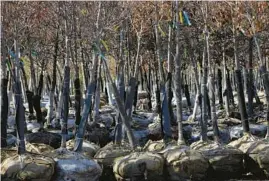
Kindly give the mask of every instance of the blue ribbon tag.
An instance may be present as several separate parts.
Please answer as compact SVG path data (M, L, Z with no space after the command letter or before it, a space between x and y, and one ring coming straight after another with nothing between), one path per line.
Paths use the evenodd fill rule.
M183 11L183 13L184 19L187 25L190 26L191 24L189 18L187 14L187 12Z

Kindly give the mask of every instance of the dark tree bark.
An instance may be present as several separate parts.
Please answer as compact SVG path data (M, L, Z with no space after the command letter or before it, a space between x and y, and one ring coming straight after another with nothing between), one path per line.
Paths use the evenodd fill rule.
M152 71L151 70L151 66L149 66L148 81L148 99L149 103L148 101L149 110L152 110L152 105L151 96L152 84L151 75Z
M238 98L240 114L241 114L241 118L243 126L244 133L245 132L249 132L249 128L248 117L246 110L245 100L244 96L243 85L242 81L241 72L240 70L236 70L236 74L237 90Z
M81 114L80 116L81 108L81 95L80 86L80 82L79 78L77 78L74 80L75 92L75 122L77 126L80 124Z
M69 109L69 96L70 88L69 90L70 80L70 68L69 66L65 66L64 71L64 77L63 94L63 122L61 124L61 130L62 138L61 147L64 148L66 147L66 137L68 133L67 130L67 125Z
M140 81L139 81L141 86L141 90L145 90L144 87L144 81L142 69L142 67L141 65L139 69L140 77Z
M247 87L248 103L248 113L249 117L252 117L253 115L253 104L254 92L253 75L253 39L252 37L249 41L249 54L248 71Z
M213 127L214 136L214 140L217 142L219 142L219 131L217 123L216 107L215 104L215 93L214 78L211 73L211 75L209 77L209 82L208 86L209 92L210 103L212 108L211 115Z
M150 81L151 75L150 76L151 72L151 69L149 65L148 72L148 77L147 74L147 70L146 72L144 68L144 74L146 85L147 96L148 102L148 109L150 110L152 109L151 96L151 79Z
M242 76L241 74L239 61L237 57L237 44L238 42L236 40L236 31L233 25L233 42L235 65L236 66L235 75L237 86L236 86L237 88L238 104L241 116L241 119L244 133L248 133L250 132L248 118L245 101L244 94L243 84L242 80Z
M16 76L14 84L15 99L16 117L15 117L17 129L18 154L20 155L25 153L26 152L25 147L24 135L25 121L25 113L22 98L22 91L20 79L20 61L18 55L19 57L19 47L17 42L15 39L15 44L16 58L15 56L16 62L16 69L14 75Z
M191 102L190 95L189 91L188 84L187 85L185 81L184 90L185 95L187 102L190 113L192 111L191 108Z
M34 62L32 56L32 52L30 51L32 51L30 47L29 49L29 55L30 63L31 77L32 82L31 80L31 82L32 86L31 84L32 89L30 89L34 92L36 89L36 85L37 87L36 82L36 77L35 73Z
M24 67L21 67L21 68L23 75L25 85L26 91L26 95L28 104L29 112L29 119L33 119L33 112L34 114L33 105L33 98L32 100L33 96L33 92L30 91L28 87L27 79Z
M7 140L6 142L7 136L7 128L8 110L8 98L7 91L8 79L4 78L2 78L1 83L1 115L1 148L6 147L7 145Z
M88 81L89 77L88 66L85 60L84 59L84 54L82 50L81 55L82 59L83 71L84 83L85 87L83 92L84 92L85 95L86 93L86 89L89 84Z
M207 104L208 106L207 101L207 90L206 86L207 76L206 77L207 73L207 67L203 67L204 72L203 70L202 88L202 119L201 123L202 133L202 139L203 141L207 141L207 125L208 113L207 110L208 112Z
M227 67L226 65L227 75L227 81L226 79L227 83L227 87L228 85L227 89L227 93L229 100L230 103L234 106L235 105L234 100L233 92L231 82L230 76L230 72L228 68Z
M117 76L117 87L120 97L120 99L124 101L125 84L124 77L124 68L123 51L124 31L122 30L120 31L119 42L119 63L117 69L118 67ZM120 144L122 140L122 135L124 131L123 130L122 126L122 122L120 114L118 110L117 109L116 119L116 123L115 138L115 142L116 144Z
M59 44L58 39L58 30L56 34L56 39L55 44L53 58L53 68L52 83L50 91L50 96L49 94L50 100L50 106L48 112L47 126L50 127L52 118L53 118L54 107L53 106L53 102L55 102L55 105L57 105L55 99L54 95L56 86L56 74L57 60Z
M41 124L42 126L43 122L43 119L40 105L41 97L42 90L43 86L43 73L41 73L38 87L36 93L37 91L37 94L33 96L33 104L36 114L37 122Z
M207 89L206 92L206 101L208 114L208 118L211 119L211 109L209 97L208 93L208 89L206 88Z
M134 100L133 103L133 112L137 111L136 110L138 98L138 89L140 82L138 81L135 86Z
M126 111L124 107L124 105L121 99L120 98L119 92L117 90L116 86L112 80L108 67L106 63L106 60L104 60L105 69L107 74L108 81L110 84L112 88L112 91L115 96L115 100L117 105L117 108L120 113L124 127L125 127L126 134L129 141L129 142L131 149L135 149L137 145L137 143L133 133L131 129L131 124L130 126L131 118L131 117L127 115Z
M175 118L174 120L174 115L173 111L172 102L173 95L172 88L172 73L170 72L168 72L167 75L166 87L167 93L168 109L170 114L171 124L175 125L176 123Z
M175 92L176 106L176 111L178 127L178 144L181 144L185 143L183 136L182 116L182 91L181 86L182 88L181 71L181 65L180 48L179 46L180 42L179 38L180 34L180 26L177 26L176 33L176 54L174 58L175 71L174 78L174 85L175 89L174 94ZM176 1L176 20L178 20L179 8L178 1Z
M267 65L263 64L260 69L261 69L262 77L264 85L265 91L266 100L267 104L266 111L267 127L267 131L266 138L269 139L269 82L268 71L266 70L266 66Z
M156 43L155 46L156 60L157 60L159 79L159 83L158 92L163 94L161 95L157 95L163 98L157 101L161 112L159 112L159 115L162 121L162 126L164 134L164 139L166 140L172 136L171 128L170 117L168 109L168 105L166 96L167 95L163 95L164 93L166 94L165 85L165 77L164 73L163 62L161 59L160 49L161 45L160 43L158 26L159 24L159 8L157 3L155 3L155 20L154 24L155 38Z
M218 69L218 73L216 74L218 74L218 78L217 82L218 86L218 93L219 103L221 107L223 107L223 103L222 88L222 74L221 69Z

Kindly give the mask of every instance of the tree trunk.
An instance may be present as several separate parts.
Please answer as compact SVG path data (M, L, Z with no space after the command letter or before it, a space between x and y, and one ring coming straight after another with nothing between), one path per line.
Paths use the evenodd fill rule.
M70 74L70 69L68 65L65 65L64 72L64 76L63 93L63 119L61 123L61 129L62 139L61 146L62 148L66 148L66 138L68 133L67 130L68 117L69 109L69 96Z
M56 74L57 58L59 45L58 38L58 32L57 30L56 37L54 50L53 61L53 68L52 83L49 95L49 101L50 99L49 106L47 122L47 126L50 127L51 125L51 120L53 119L54 111L54 97L56 85Z
M188 106L190 112L190 114L192 110L191 109L191 102L189 90L188 85L186 80L184 87L184 91Z
M229 105L230 101L229 103L230 98L229 100L228 87L228 80L227 73L226 62L224 48L223 46L223 63L224 69L223 73L224 77L224 87L223 94L224 98L225 106L226 117L228 118L230 114L230 107Z
M75 91L75 123L78 128L79 123L80 125L81 115L80 116L81 109L81 95L80 84L79 75L76 75L76 77L74 81ZM77 65L77 72L79 72L79 69Z
M36 114L37 122L40 123L41 127L43 124L43 119L40 105L41 97L42 90L43 84L43 74L41 71L39 82L39 83L36 93L37 91L37 94L33 96L33 106L35 110Z
M210 58L209 41L209 33L206 28L206 44L207 54L209 70L208 83L208 96L207 96L210 101L210 105L209 106L207 106L211 108L209 109L211 114L211 118L213 126L214 140L217 142L219 142L219 131L217 123L216 107L215 102L215 77L214 70L215 68L212 69L211 64ZM207 124L207 122L204 123ZM205 124L204 126L206 126ZM206 133L207 135L207 132Z
M138 92L139 88L138 90L140 84L142 83L138 82L140 81L136 82L134 95L133 106L133 112L137 111L136 110L138 99Z
M221 69L218 69L217 76L218 74L218 81L217 79L218 89L218 95L220 107L223 108L223 103L222 88L222 74Z
M237 89L238 103L241 116L241 119L244 133L249 133L250 129L249 128L248 116L247 114L245 101L244 94L242 79L240 68L239 60L237 58L237 49L236 34L235 30L234 29L233 36L234 51L235 65L236 65L235 76L237 84Z
M118 67L117 82L117 86L120 97L120 99L124 101L125 84L124 83L124 68L123 51L123 31L122 29L120 33L119 50L120 48L119 57L120 61ZM116 125L115 142L116 144L120 144L122 140L122 133L123 131L122 126L122 122L119 111L117 111L116 120Z
M148 109L150 110L152 109L151 96L151 85L149 84L151 84L150 80L151 82L150 78L151 70L150 66L148 66L148 75L147 77L147 72L144 68L143 71L144 69L144 75L146 83L147 98L148 100Z
M24 67L21 67L22 72L23 74L24 80L26 91L26 95L28 104L29 112L29 118L30 120L33 119L33 99L32 101L33 96L33 92L30 91L28 87L26 74L25 71Z
M158 64L158 70L160 81L160 87L158 88L156 93L160 93L161 90L162 94L162 102L161 104L161 100L157 100L158 102L159 110L162 111L161 115L160 116L163 130L164 134L164 138L165 140L171 137L172 136L171 125L170 121L171 123L168 107L167 98L164 94L163 96L164 92L166 94L165 86L164 71L162 61L160 55L160 46L158 29L159 21L159 12L158 5L156 2L155 7L156 18L155 23L155 30L156 48L156 56ZM157 95L158 99L159 99L160 95ZM162 107L161 109L161 106L165 106L167 107Z
M174 120L174 116L172 104L173 93L172 90L172 73L170 72L168 72L167 77L166 85L167 95L168 107L171 123L172 124L176 124L176 121Z
M137 33L137 52L135 62L135 66L134 73L131 77L129 81L129 84L126 91L125 109L127 116L130 117L132 116L132 106L135 105L134 107L134 111L135 110L137 98L137 93L136 91L138 87L137 86L137 82L139 63L140 45L141 40L142 24L141 27L140 32ZM125 126L123 124L122 133L124 138L125 136Z
M247 86L248 78L247 71L245 66L242 66L243 76L243 83L244 87L243 85L244 90L244 94L247 94Z
M152 71L151 70L151 66L149 66L148 77L148 97L147 95L148 99L149 103L148 102L149 110L152 110L152 103L151 96L152 84L151 75Z
M1 98L1 148L6 147L7 145L7 128L8 110L8 97L7 92L8 80L6 64L6 53L4 48L3 47L2 53L3 53L1 61Z
M206 67L202 68L204 69L203 75L202 86L202 119L201 123L202 131L202 139L203 141L207 141L207 118L208 120L207 111L207 92L206 83L207 75L206 77L207 72L207 68Z
M7 136L7 128L8 110L8 100L7 89L8 79L7 79L3 77L1 81L1 102L2 100L1 109L1 148L6 147L7 145L7 140L6 142ZM4 71L3 68L2 71ZM4 60L3 62L5 62Z
M228 68L227 67L226 65L226 69L225 67L227 74L226 72L227 76L227 92L229 100L229 104L230 103L234 106L235 106L233 93L232 84L231 86L230 72Z
M252 66L253 58L253 39L252 37L249 41L249 54L248 71L248 76L247 87L248 103L248 114L250 118L252 117L254 112L253 111L253 104L254 92L253 75L253 64Z
M214 140L217 142L219 142L219 131L217 123L216 107L215 102L215 89L214 80L214 76L211 74L209 77L208 87L209 91L210 104L212 109L211 112L211 119L213 124Z
M84 82L83 97L87 97L85 96L86 94L88 84L89 85L88 81L89 77L88 72L88 66L86 64L85 59L84 61L83 50L81 55L82 57L82 66Z
M94 105L93 116L93 120L95 124L98 121L99 115L100 99L100 80L98 76L97 78L96 87L94 101ZM98 73L100 69L100 66L97 67L99 67L98 69Z
M207 91L207 77L208 69L206 59L206 46L204 47L203 56L203 73L201 86L202 88L202 112L201 129L201 137L203 141L207 141L207 126L208 112L208 107L207 100L208 102Z
M18 42L15 39L15 45L16 57L15 55L16 63L16 81L14 89L15 93L15 100L16 116L15 121L16 119L17 132L18 138L17 136L18 144L18 153L19 155L24 154L26 150L25 149L24 133L25 123L25 114L22 99L22 94L20 78L20 69L19 50Z
M201 87L199 83L199 75L197 67L197 64L195 60L195 55L194 53L193 44L189 34L187 34L186 38L187 45L190 52L190 57L192 65L194 72L195 79L196 95L195 99L193 112L191 116L187 119L190 121L192 121L196 119L196 115L199 105L201 108Z
M32 92L36 91L36 84L37 86L36 81L35 70L34 66L34 62L32 56L31 47L29 50L30 67L31 73L30 72L31 76L31 81L32 79L31 86L31 90Z
M179 48L180 39L179 41L180 31L179 26L177 26L176 33L176 53L174 61L175 68L174 83L175 91L174 91L176 102L176 111L178 127L178 144L186 143L185 142L183 136L182 116L182 96L181 83L182 85L181 78L181 64L180 51L179 53L180 47ZM176 1L176 20L178 20L179 9L178 5L178 1Z
M136 149L135 148L137 144L135 138L131 129L131 124L130 126L131 118L131 117L127 115L123 104L120 98L119 92L117 90L115 83L113 83L108 67L106 63L107 60L103 60L105 66L108 79L108 81L110 84L112 88L113 93L115 96L116 103L117 105L117 109L119 110L122 120L123 124L125 128L126 132L129 142L130 145L132 149Z

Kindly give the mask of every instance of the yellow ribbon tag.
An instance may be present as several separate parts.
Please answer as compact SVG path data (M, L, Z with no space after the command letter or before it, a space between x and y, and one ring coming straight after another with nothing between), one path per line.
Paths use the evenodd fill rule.
M102 45L103 45L106 50L106 51L110 51L109 50L107 43L103 40L101 40Z
M165 37L166 35L166 34L161 28L160 23L158 26L159 31L160 31L162 36Z
M185 23L183 21L183 15L181 10L179 13L179 20L181 24Z

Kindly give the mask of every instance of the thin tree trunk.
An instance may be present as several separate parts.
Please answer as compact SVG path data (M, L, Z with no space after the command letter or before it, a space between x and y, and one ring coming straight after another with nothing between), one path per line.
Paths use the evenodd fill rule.
M77 22L75 17L76 15L76 10L73 3L72 5L73 9L73 27L75 36L74 37L74 42L75 48L74 46L75 57L73 57L73 53L72 55L71 53L72 59L76 59L74 60L75 64L75 78L74 82L75 92L75 119L76 129L77 131L81 118L81 91L79 71L78 54L78 49L81 50L79 52L82 53L81 48L82 50L82 42L79 43L81 43L79 47L79 49L78 47L77 40L77 36L81 36L81 32L77 33L77 28L80 27L80 26L77 27ZM72 53L72 49L71 52ZM71 46L70 47L71 49Z
M120 49L119 56L119 61L117 77L117 87L120 97L121 100L124 100L125 85L124 82L124 68L123 51L123 45L124 33L122 29L120 32L119 49ZM117 111L116 119L115 142L116 144L120 144L122 140L122 135L124 131L123 130L122 125L122 121L120 115L121 114Z
M222 74L221 69L218 69L217 74L218 78L217 82L218 86L218 95L219 103L222 110L223 108L223 103L222 88Z
M68 116L69 110L69 95L70 89L69 91L70 79L70 68L68 63L66 63L64 70L64 76L63 93L63 119L61 125L61 131L62 137L61 146L62 148L66 148L66 140L68 132L67 131Z
M208 84L210 103L212 109L211 112L211 117L213 125L214 139L217 142L219 142L219 131L217 123L216 107L215 102L215 90L214 81L214 77L211 73L211 75L209 75L209 80Z
M8 96L7 92L8 80L7 75L6 58L6 54L5 47L3 47L2 51L1 68L1 148L6 147L7 145L7 128L8 110ZM3 44L1 45L3 46Z
M16 54L15 52L16 66L16 75L15 91L15 96L16 114L16 120L17 132L18 138L17 136L18 142L18 153L19 155L24 154L26 150L25 149L24 133L25 121L25 114L22 99L21 95L22 95L21 85L20 78L20 69L19 50L19 46L17 40L15 40L15 48Z
M79 77L76 77L74 81L75 89L75 112L76 110L75 115L75 121L77 126L79 125L81 117L80 113L81 109L81 98L80 83Z
M94 76L90 76L92 77L88 86L86 96L84 103L82 114L79 126L78 127L75 140L74 151L81 151L82 149L83 139L85 131L86 126L86 122L87 122L90 111L90 107L92 106L92 94L94 93L95 87L95 82L96 81L92 80ZM95 64L98 62L94 61L94 65ZM93 72L92 73L93 75Z
M254 34L254 41L256 45L258 53L259 60L260 66L261 64L260 69L261 75L263 82L264 86L264 90L265 94L267 107L266 110L267 127L267 130L266 139L269 139L269 83L268 70L266 70L266 62L262 60L260 49L256 36Z
M224 69L223 73L224 77L224 88L223 93L225 106L226 116L228 118L230 114L229 98L228 89L228 81L227 74L226 61L225 57L224 46L223 47L223 65Z
M94 111L93 116L95 124L96 123L99 117L99 113L100 101L100 84L101 84L100 80L101 72L100 74L101 70L101 60L99 56L98 58L98 63L99 61L98 65L99 64L97 72L97 80L96 85L95 98Z
M229 102L235 107L234 99L232 85L231 86L230 72L228 68L227 69L227 65L226 64L226 69L225 67L227 74L227 93L229 98Z
M253 104L254 92L253 75L253 64L252 66L253 58L253 39L252 37L249 41L249 54L248 71L248 76L247 87L248 103L248 113L249 117L252 117L254 112L253 111Z
M137 144L133 133L131 129L131 124L130 126L131 118L131 117L127 115L122 101L121 101L119 93L117 90L115 83L113 83L108 67L106 63L106 60L103 60L106 69L108 80L112 88L113 94L115 95L115 99L117 104L117 107L120 113L126 132L131 148L131 149L135 149Z
M203 59L203 73L201 86L202 88L202 116L201 125L202 139L203 141L207 141L207 121L208 117L207 112L207 89L206 85L207 81L207 74L208 68L207 68L205 55L206 53L206 47L204 48Z
M174 83L175 91L174 91L176 102L176 111L178 127L178 144L186 143L185 142L183 136L182 116L182 96L181 83L182 85L181 78L181 60L179 52L180 46L179 48L180 39L179 41L180 31L179 26L177 26L176 33L176 53L174 61L175 68ZM176 1L176 20L178 20L179 9L178 5L178 1Z
M196 93L197 91L194 105L193 114L189 117L190 121L191 121L195 120L197 111L198 110L198 106L201 105L201 87L199 83L199 75L197 67L197 64L194 59L195 58L192 42L191 44L191 40L188 34L187 37L187 43L188 47L191 52L190 51L192 66L194 70L195 76Z
M36 84L37 86L36 81L35 70L34 66L34 62L32 56L31 48L29 48L29 52L30 66L31 74L30 72L31 76L31 81L32 79L31 86L31 90L32 92L36 91Z
M158 29L159 21L159 12L158 5L156 2L155 7L156 18L155 23L155 30L156 48L156 56L158 64L158 70L160 81L160 87L158 91L158 88L156 93L162 93L161 98L160 100L158 100L159 110L162 111L162 114L160 115L162 123L164 135L164 140L166 140L172 137L171 124L170 116L168 108L167 98L165 94L166 94L165 86L164 71L162 61L160 55L160 46ZM157 95L158 99L159 97L161 95ZM164 107L160 108L162 107L160 106L166 106ZM162 103L161 104L161 99L162 99Z
M93 51L92 54L92 63L93 61L92 69L90 77L90 81L87 90L86 97L84 103L81 119L80 123L76 132L75 142L74 147L74 151L76 151L77 152L82 150L83 139L85 131L86 125L90 112L90 111L92 108L92 97L96 88L96 82L97 77L93 76L98 74L96 73L97 69L98 59L96 56L96 52ZM96 35L94 40L97 42L99 42L100 35L99 34L99 21L101 9L101 2L99 2L98 7L97 19L96 24L95 35ZM98 47L99 45L97 44L96 46Z
M233 38L234 52L234 56L236 68L235 72L236 76L235 74L237 85L237 89L238 103L241 116L241 119L244 133L249 133L250 129L249 128L248 116L247 114L245 101L244 94L242 79L240 68L239 60L237 58L237 48L236 35L236 31L233 23Z
M146 83L147 98L148 100L148 110L151 110L152 109L151 96L151 85L149 84L151 84L150 80L151 82L150 78L151 70L150 66L148 66L148 77L147 75L147 71L144 69L143 68L144 74L144 75Z
M91 74L95 77L93 77L94 83L95 87L94 85L94 90L95 94L92 95L92 105L90 111L90 112L94 112L96 96L97 96L96 92L97 86L98 70L98 68L102 65L99 65L99 57L97 57L94 55L92 55L96 57L92 59L96 59L97 63L96 62L95 66L92 67L92 70L93 74ZM92 118L92 114L89 115L90 120L94 121L92 123L93 125L95 122L95 118Z
M54 49L53 62L53 70L52 83L49 95L49 100L50 100L49 104L50 104L48 112L47 125L49 128L51 125L51 120L53 119L54 109L54 98L56 83L56 72L57 60L59 44L58 39L58 31L57 29L56 36L55 45Z
M127 116L130 117L132 116L132 107L134 102L137 98L135 97L136 93L135 91L136 91L138 73L139 63L140 45L141 39L142 25L141 23L141 27L140 32L137 32L137 52L135 62L135 66L134 73L131 77L129 81L129 84L126 91L125 109ZM123 125L122 134L124 139L125 135L125 125Z
M172 28L173 27L169 26L168 41L167 53L168 69L166 84L167 96L167 101L171 124L175 124L176 122L174 118L174 114L172 104L173 95L172 86L172 67L171 50L171 44L172 32ZM171 16L173 17L174 12L173 9L173 3L171 3Z
M24 79L24 81L26 89L26 93L28 105L29 111L29 118L30 120L33 119L33 112L34 114L33 109L33 102L32 98L33 96L33 92L30 91L28 87L26 74L25 71L24 67L21 67Z
M169 112L171 123L171 124L175 124L177 122L174 119L174 115L173 111L172 102L173 95L172 88L172 73L170 72L167 73L167 77L166 86L167 93L166 97L167 95L168 107ZM171 63L171 60L170 61Z
M85 94L86 96L87 86L89 85L88 81L89 77L88 72L88 65L87 67L86 63L84 59L84 57L83 50L81 54L82 62L83 77L84 79L84 86L83 93L84 97L86 97Z
M67 130L68 122L69 106L69 102L70 84L70 73L69 60L69 56L68 51L69 53L68 44L68 34L69 30L68 28L67 19L65 19L65 63L64 67L63 92L62 91L63 97L63 119L61 123L61 133L62 137L61 144L61 148L66 148L66 141L68 132ZM66 13L66 8L65 10L65 15Z
M244 87L243 85L244 89L244 94L247 94L247 84L248 80L247 76L248 78L246 67L244 66L242 66L243 76L243 83Z
M36 114L37 122L40 123L41 127L43 124L43 119L41 111L40 103L41 99L41 95L43 87L43 72L41 72L39 80L39 84L36 92L36 95L33 96L33 106L35 110Z
M219 131L217 123L216 107L215 100L215 76L213 72L214 72L211 66L210 56L209 43L209 33L210 32L206 31L206 44L207 54L209 69L208 86L209 94L208 92L208 97L210 100L210 104L211 110L210 108L211 118L213 126L214 140L217 142L219 142Z
M192 109L191 108L191 102L189 90L187 82L187 81L186 79L184 86L184 92L187 102L188 108L191 114Z

